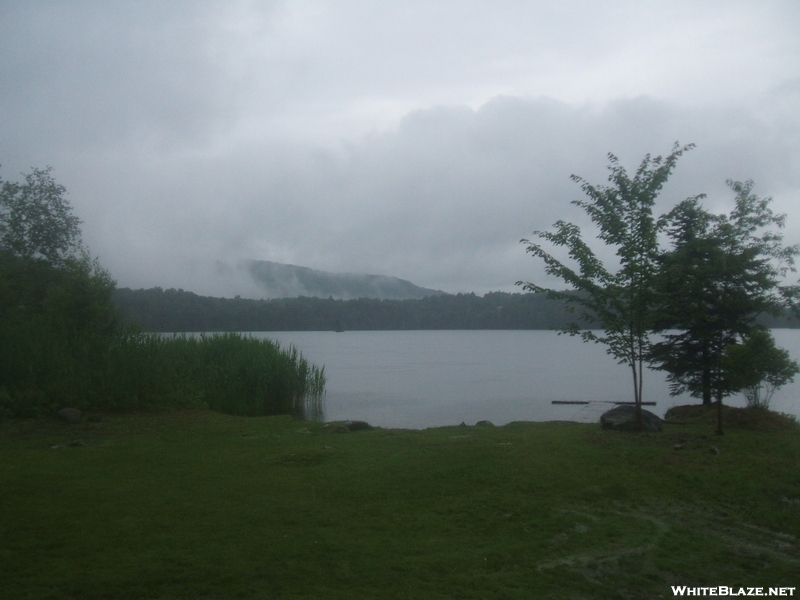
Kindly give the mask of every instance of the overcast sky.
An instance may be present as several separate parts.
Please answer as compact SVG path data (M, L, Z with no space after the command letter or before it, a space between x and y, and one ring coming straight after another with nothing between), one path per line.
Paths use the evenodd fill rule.
M698 144L681 161L661 197L664 209L692 194L708 193L712 208L729 211L733 196L724 181L754 179L756 194L773 197L776 209L788 213L787 242L800 242L800 5L797 0L559 0L463 0L139 1L135 2L0 0L0 177L15 180L32 167L51 166L83 223L84 241L123 287L181 287L201 293L223 295L241 291L231 274L242 259L265 259L328 270L391 275L450 292L513 291L517 279L541 280L541 264L526 254L518 240L561 219L583 223L582 213L569 202L582 196L572 173L603 184L609 151L633 171L646 153L667 155L675 141Z

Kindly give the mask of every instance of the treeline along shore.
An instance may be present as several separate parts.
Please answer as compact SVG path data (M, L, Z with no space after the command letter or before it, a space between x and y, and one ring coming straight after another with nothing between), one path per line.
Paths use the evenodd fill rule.
M567 311L564 301L550 299L544 294L493 292L480 296L473 293L431 296L421 299L395 300L364 299L342 300L308 297L264 299L223 298L203 296L180 289L141 289L117 288L114 293L114 301L125 319L150 332L243 331L307 331L374 330L539 329L560 329L576 319L576 315ZM800 327L800 321L787 316L777 317L766 315L760 320L767 327Z

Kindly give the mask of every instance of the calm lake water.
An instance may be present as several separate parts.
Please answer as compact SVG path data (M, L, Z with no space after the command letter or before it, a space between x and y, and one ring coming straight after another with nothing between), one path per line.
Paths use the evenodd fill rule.
M579 405L552 405L552 400L631 401L634 397L630 370L605 353L605 345L583 343L579 338L559 335L551 331L464 331L260 332L251 335L277 340L284 348L294 344L311 363L324 366L327 379L326 420L363 420L381 427L417 428L474 423L485 418L498 425L513 421L574 420L597 421L598 406L586 408ZM663 373L648 370L645 374L644 400L657 402L656 406L647 408L662 416L672 405L698 402L688 396L671 397ZM799 379L775 392L771 409L800 416L800 383ZM778 345L788 350L795 359L800 358L800 330L772 330ZM743 398L729 398L726 403L744 406Z

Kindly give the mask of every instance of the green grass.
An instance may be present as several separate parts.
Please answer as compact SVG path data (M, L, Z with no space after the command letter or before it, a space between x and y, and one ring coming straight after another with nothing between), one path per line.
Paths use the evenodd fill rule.
M111 416L74 426L47 420L13 420L0 424L0 596L11 599L346 598L672 598L670 585L797 586L800 582L800 439L796 426L770 429L732 427L720 438L702 418L685 425L668 425L661 434L619 434L591 425L560 423L514 423L501 427L457 427L412 431L378 429L340 434L318 425L280 417L243 418L202 411Z

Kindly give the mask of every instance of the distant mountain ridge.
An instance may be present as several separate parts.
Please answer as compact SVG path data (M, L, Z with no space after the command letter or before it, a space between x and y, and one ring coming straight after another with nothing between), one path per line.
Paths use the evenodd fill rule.
M418 286L409 281L390 276L347 273L333 273L295 265L259 260L250 260L243 263L247 271L266 298L288 298L302 296L347 300L363 298L389 300L421 299L427 296L443 295L445 292Z

